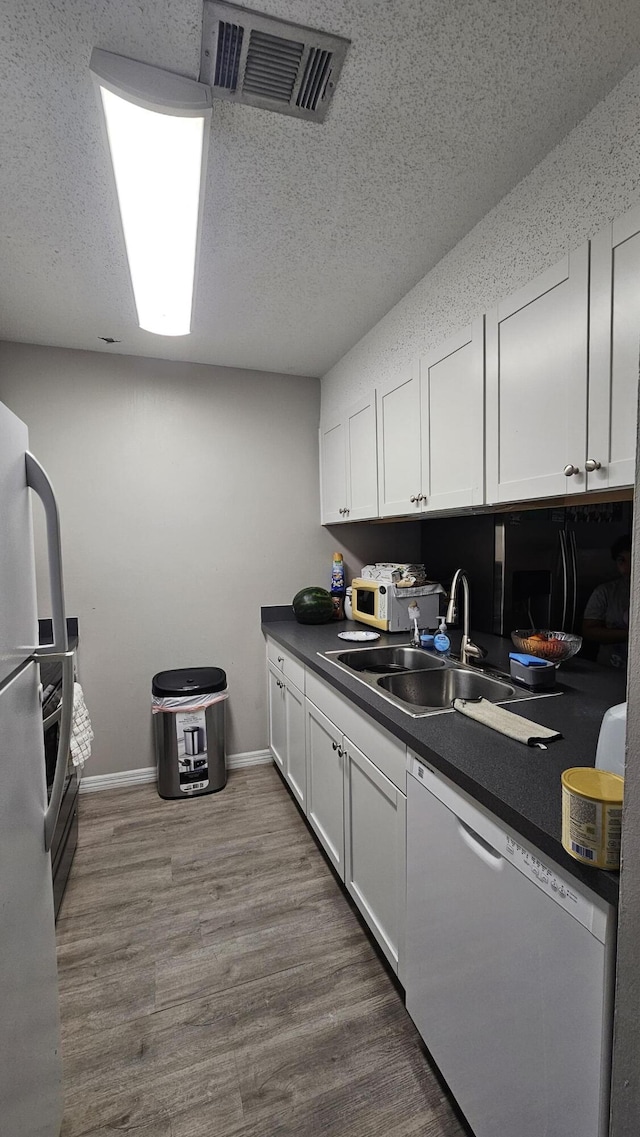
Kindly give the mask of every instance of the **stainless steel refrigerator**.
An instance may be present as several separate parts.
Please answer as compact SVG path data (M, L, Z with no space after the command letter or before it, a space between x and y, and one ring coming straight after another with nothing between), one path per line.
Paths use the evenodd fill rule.
M70 740L73 700L73 653L68 651L63 588L59 517L55 498L47 475L29 451L27 427L0 402L0 1131L3 1137L58 1137L62 1114L62 1091L54 911L50 847L64 784ZM63 697L56 771L49 801L46 784L39 659L45 655L62 663ZM41 499L45 514L54 636L52 645L39 649L32 519L33 493Z

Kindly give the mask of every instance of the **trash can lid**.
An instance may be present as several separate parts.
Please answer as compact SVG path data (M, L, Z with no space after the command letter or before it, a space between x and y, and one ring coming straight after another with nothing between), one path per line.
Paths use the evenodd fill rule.
M152 682L152 694L161 697L177 697L199 695L221 691L225 689L227 684L226 674L222 669L215 667L195 667L163 671L154 676Z

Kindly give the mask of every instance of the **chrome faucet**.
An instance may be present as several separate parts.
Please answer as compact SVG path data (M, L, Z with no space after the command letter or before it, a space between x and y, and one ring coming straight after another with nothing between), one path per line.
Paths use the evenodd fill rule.
M451 585L449 602L445 618L447 625L457 622L457 611L456 600L459 582L462 582L463 594L463 631L460 649L460 660L463 665L486 658L486 650L474 644L471 640L469 634L470 608L470 594L468 578L465 570L459 569L455 572Z

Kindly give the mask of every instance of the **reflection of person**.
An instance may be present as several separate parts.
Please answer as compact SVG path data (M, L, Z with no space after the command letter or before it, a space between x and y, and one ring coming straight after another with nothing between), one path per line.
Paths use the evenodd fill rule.
M611 555L618 569L618 577L597 586L587 602L583 620L583 638L601 645L597 660L615 666L626 666L629 617L631 558L631 540L629 536L622 536L615 541L611 549Z

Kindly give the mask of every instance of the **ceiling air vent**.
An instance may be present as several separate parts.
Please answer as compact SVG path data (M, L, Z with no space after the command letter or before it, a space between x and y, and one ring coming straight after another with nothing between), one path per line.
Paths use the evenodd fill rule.
M262 108L312 121L323 122L350 43L346 39L270 17L220 0L205 0L200 81L210 86L214 97Z
M243 27L233 24L220 22L218 30L215 66L215 86L232 91L236 89L243 38Z

